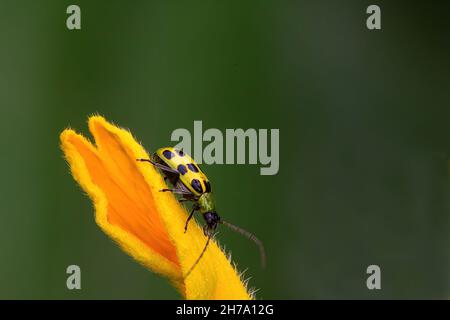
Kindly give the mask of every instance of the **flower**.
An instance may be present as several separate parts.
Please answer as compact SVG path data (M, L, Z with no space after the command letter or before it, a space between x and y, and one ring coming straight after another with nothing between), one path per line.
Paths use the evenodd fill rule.
M102 116L91 116L88 121L90 130L95 140L95 146L84 137L71 129L66 129L60 134L61 146L71 170L73 177L92 200L95 208L95 220L99 227L119 245L122 249L147 268L168 278L185 299L251 299L252 295L247 289L241 277L215 241L211 241L203 257L188 277L184 277L201 252L206 241L205 235L194 219L190 222L188 231L184 234L184 224L188 216L185 210L171 193L158 191L167 187L160 173L151 164L135 161L139 158L150 158L143 147L135 140L130 132L109 123Z

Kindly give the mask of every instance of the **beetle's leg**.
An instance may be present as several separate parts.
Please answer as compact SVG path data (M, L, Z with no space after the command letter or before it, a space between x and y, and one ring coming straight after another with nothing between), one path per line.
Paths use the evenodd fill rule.
M210 230L208 226L208 225L205 224L203 227L203 232L205 236L209 237L212 232L210 232Z
M136 159L137 161L144 162L148 162L152 164L156 167L162 170L173 173L179 174L179 172L169 167L159 163L157 163L150 159Z
M193 215L198 208L197 206L193 206L193 207L189 216L186 221L184 231L184 233L186 233L188 226L189 222L193 216Z
M183 194L181 195L191 194L179 189L172 189L164 188L166 189L161 189L160 192L171 192L175 194Z
M171 192L175 194L178 194L192 196L192 192L184 186L182 182L180 181L178 181L173 189L170 189L166 188L159 191L162 192Z

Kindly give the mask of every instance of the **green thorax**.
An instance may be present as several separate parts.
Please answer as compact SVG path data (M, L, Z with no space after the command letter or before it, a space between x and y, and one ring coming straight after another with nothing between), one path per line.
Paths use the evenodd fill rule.
M210 193L204 193L199 197L198 201L200 213L205 214L203 213L210 212L215 212L215 201L213 196L212 193L208 192Z

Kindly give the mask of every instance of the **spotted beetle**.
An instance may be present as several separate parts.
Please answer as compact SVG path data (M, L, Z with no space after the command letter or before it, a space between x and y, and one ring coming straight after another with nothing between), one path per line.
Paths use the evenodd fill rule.
M168 180L173 187L160 190L162 192L170 192L181 195L180 202L191 201L193 204L192 209L185 223L184 232L186 232L190 221L196 211L201 213L206 223L202 229L207 239L205 246L196 261L186 274L186 278L201 259L207 248L210 240L213 236L218 224L222 224L246 237L256 243L259 248L262 267L265 267L265 252L263 244L256 236L249 232L224 220L217 214L211 186L210 182L207 177L192 158L182 150L176 149L172 147L159 148L149 159L137 159L137 161L145 162L149 162L162 171L165 180Z

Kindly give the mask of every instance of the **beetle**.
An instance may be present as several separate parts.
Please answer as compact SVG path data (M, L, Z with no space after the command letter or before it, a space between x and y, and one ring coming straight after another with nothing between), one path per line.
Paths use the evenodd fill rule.
M186 278L201 259L207 248L210 240L213 236L216 229L219 223L224 225L232 230L241 234L254 242L258 246L260 253L261 263L264 268L266 259L263 243L253 234L245 230L222 219L217 213L211 185L210 181L194 160L186 153L182 150L171 147L159 148L149 159L137 159L137 161L146 162L150 163L160 170L164 175L164 180L169 181L173 188L166 188L159 191L164 192L169 192L183 196L179 201L183 202L189 201L193 203L191 211L185 223L184 232L187 231L188 225L195 212L200 212L206 222L202 230L207 238L205 246L196 261L186 274Z

